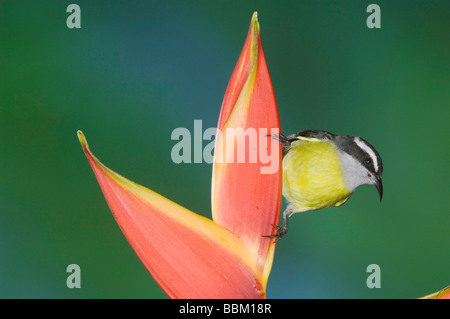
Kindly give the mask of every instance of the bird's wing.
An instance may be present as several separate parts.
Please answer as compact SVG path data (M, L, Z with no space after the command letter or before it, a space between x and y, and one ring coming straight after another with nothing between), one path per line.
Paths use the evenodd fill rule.
M290 148L292 143L298 140L315 141L330 140L334 139L335 135L331 133L326 131L314 130L306 130L286 136L282 134L276 135L270 135L281 143L282 147L282 151L283 157Z

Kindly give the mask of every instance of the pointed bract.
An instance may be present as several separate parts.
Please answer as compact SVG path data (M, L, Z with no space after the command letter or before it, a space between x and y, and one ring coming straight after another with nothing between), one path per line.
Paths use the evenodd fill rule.
M213 168L212 189L212 202L213 220L231 231L243 240L253 253L252 261L259 273L262 273L265 286L271 267L275 245L270 239L261 236L273 234L274 229L271 224L278 224L281 204L281 149L279 143L267 135L280 133L279 117L274 93L261 42L259 22L255 11L253 16L247 38L225 94L218 123L218 130L222 133L217 135ZM244 161L239 162L239 151L245 152ZM268 154L269 158L264 158L262 154ZM233 131L237 134L227 134Z
M96 176L107 202L119 226L140 259L156 281L170 298L265 298L265 291L248 258L252 254L236 235L206 218L196 214L152 191L125 178L106 167L92 154L82 132L78 130L78 138Z
M436 292L420 298L421 299L450 299L450 286L448 286Z

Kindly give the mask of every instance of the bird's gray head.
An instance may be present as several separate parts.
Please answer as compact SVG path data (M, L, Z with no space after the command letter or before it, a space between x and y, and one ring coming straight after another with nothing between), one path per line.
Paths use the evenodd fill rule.
M365 184L373 185L377 188L381 201L383 193L383 187L381 178L383 171L383 164L380 156L373 146L365 140L357 136L345 135L335 135L335 141L344 175L344 179L348 188L352 191L358 187Z

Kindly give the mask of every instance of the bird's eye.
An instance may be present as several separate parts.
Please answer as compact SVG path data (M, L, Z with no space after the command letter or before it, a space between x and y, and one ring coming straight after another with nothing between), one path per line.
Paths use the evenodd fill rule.
M367 165L371 165L372 164L372 160L370 158L366 158L365 160L365 164Z

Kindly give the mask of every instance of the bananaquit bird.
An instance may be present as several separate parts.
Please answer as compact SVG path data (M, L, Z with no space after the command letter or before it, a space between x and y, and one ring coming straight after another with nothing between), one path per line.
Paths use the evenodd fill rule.
M360 137L348 135L335 135L326 131L308 130L287 136L281 135L271 135L281 142L283 157L283 195L289 203L283 214L284 226L273 226L279 230L276 234L264 237L275 238L277 242L288 232L288 218L294 213L316 210L332 206L339 206L345 203L357 187L367 184L373 185L377 188L381 201L383 193L383 189L381 177L383 170L382 161L377 151L366 141Z

